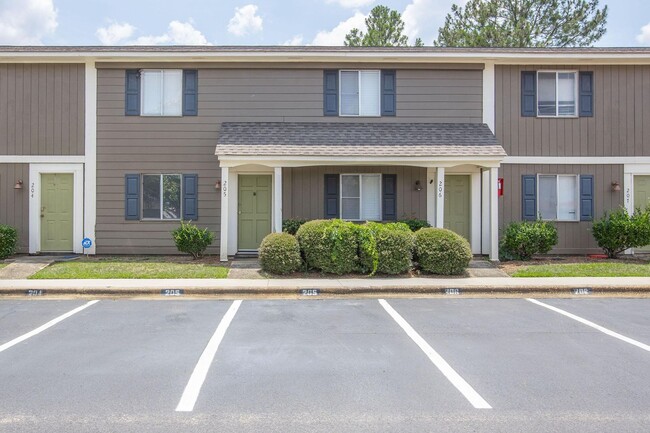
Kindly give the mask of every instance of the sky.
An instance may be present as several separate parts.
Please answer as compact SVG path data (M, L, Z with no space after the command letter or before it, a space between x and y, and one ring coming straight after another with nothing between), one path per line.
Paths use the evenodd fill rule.
M372 8L380 3L400 12L405 23L405 32L413 43L418 36L430 46L453 3L465 4L466 0L191 0L177 2L158 0L0 0L0 45L299 45L343 45L345 34L354 27L365 29L364 19ZM605 47L650 46L650 0L601 0L600 5L609 5L608 32L596 45Z

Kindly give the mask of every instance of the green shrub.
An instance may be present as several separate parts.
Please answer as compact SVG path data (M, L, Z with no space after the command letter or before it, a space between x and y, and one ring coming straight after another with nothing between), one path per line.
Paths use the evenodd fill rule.
M282 228L283 232L290 233L288 234L294 235L296 234L298 230L307 220L303 219L285 219L282 224Z
M302 263L299 244L293 235L286 233L271 233L264 238L261 243L259 249L259 258L262 269L273 274L289 274L295 272L300 269Z
M467 240L461 236L449 230L440 228L424 228L419 230L415 234L415 256L422 270L430 273L442 275L453 275L462 274L469 264L472 257L471 249Z
M385 224L369 222L364 225L372 234L374 238L377 254L377 264L376 271L380 273L389 274L401 274L408 271L412 266L412 254L414 246L414 236L407 224L403 223L387 223Z
M0 224L0 259L4 259L14 254L16 250L17 240L17 231L14 227Z
M359 269L357 233L357 226L353 223L336 219L334 220L317 220L309 221L301 226L296 233L297 238L308 268L319 270L327 273L342 274L353 272Z
M369 274L370 276L374 275L377 271L379 263L379 257L375 235L368 223L363 225L356 226L356 230L358 247L359 267L360 272Z
M629 248L635 248L644 246L650 244L650 210L647 209L642 212L639 208L630 216L625 208L621 208L611 213L604 215L601 219L594 221L592 228L593 235L598 245L610 258L614 258L621 252Z
M195 259L202 257L207 247L212 244L214 237L213 233L206 228L205 229L201 229L191 223L191 221L186 222L182 221L180 227L171 232L177 248L180 252L188 253Z
M513 222L508 225L506 229L500 244L500 258L503 260L530 260L534 254L546 254L557 244L558 240L557 229L552 223L539 220L532 222Z
M426 228L431 227L431 226L428 221L420 219L406 219L398 221L405 224L409 227L412 232L416 232L418 230L422 228Z

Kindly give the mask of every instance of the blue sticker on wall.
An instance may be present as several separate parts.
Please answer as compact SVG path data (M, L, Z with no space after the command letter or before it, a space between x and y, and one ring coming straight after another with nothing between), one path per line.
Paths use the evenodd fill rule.
M85 249L91 248L92 244L92 240L89 238L84 238L82 241L82 247Z

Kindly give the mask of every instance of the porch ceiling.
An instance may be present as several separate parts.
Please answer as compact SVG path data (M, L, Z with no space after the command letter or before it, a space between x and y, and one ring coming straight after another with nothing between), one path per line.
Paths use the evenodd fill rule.
M483 124L419 123L346 123L320 122L316 123L280 122L228 122L221 125L215 153L222 160L241 158L266 160L270 159L303 160L307 158L357 159L365 157L369 160L394 158L399 160L420 159L460 160L467 161L473 159L499 161L507 154L487 125Z

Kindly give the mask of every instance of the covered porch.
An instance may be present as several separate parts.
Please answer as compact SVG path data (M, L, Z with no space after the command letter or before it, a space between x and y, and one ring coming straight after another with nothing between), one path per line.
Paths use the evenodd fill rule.
M256 250L261 236L271 232L281 232L283 219L308 219L335 218L390 221L406 219L425 219L433 226L450 228L466 237L471 245L473 254L488 254L491 260L498 260L498 167L505 153L486 125L476 124L325 123L223 123L216 151L222 172L221 197L221 260L226 261L237 252Z

